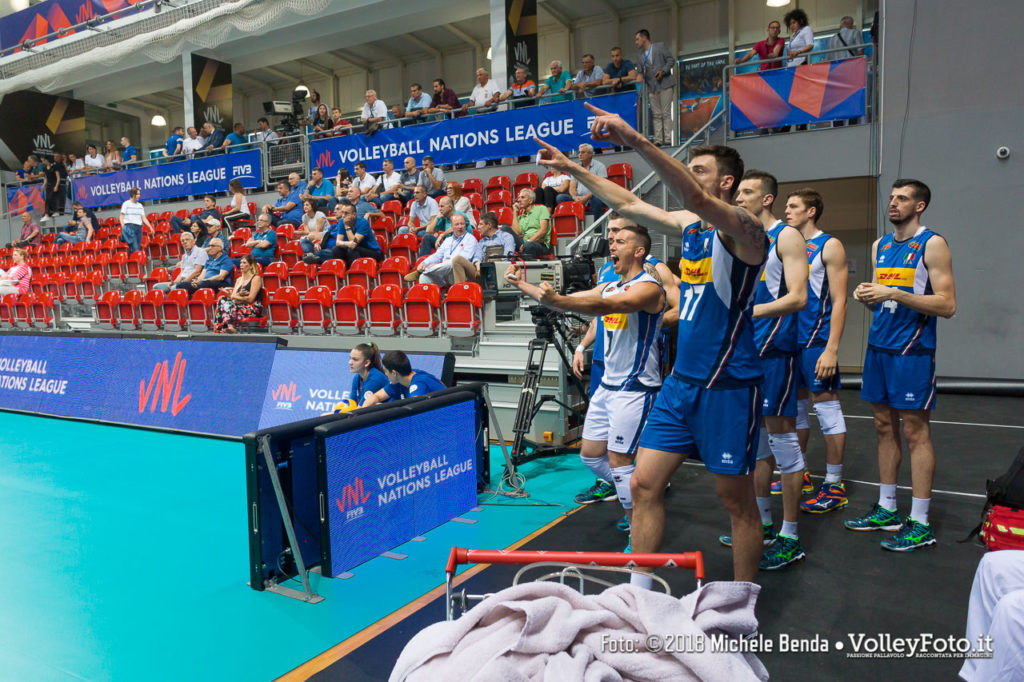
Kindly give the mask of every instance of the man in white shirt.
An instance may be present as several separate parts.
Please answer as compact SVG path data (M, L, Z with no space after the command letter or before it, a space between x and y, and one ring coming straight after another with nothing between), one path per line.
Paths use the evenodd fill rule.
M182 249L182 257L178 265L179 273L175 279L169 282L161 282L154 285L154 289L168 291L176 285L197 282L202 276L205 265L209 257L205 250L196 246L194 235L189 231L183 231L180 237Z
M453 284L452 260L456 255L466 259L471 259L476 249L476 240L472 233L467 232L467 223L465 215L458 213L454 213L451 218L451 235L442 243L440 247L417 267L413 274L418 271L420 283L431 283L444 286Z
M278 139L278 134L270 128L269 120L264 117L262 117L257 120L257 127L254 133L257 142L270 142Z
M97 171L102 169L105 163L104 157L97 153L97 146L90 144L87 148L87 154L83 160L85 168L91 171Z
M187 130L185 139L182 144L182 151L187 157L191 158L195 152L203 148L205 144L204 138L200 137L196 128L190 126Z
M426 188L421 185L417 185L414 190L413 195L413 200L409 206L410 224L414 224L418 218L419 226L415 230L423 229L439 212L439 207L437 201L428 195ZM410 226L409 225L399 228L398 232L410 232Z
M379 125L387 120L388 114L386 104L378 98L375 90L370 89L366 91L365 96L366 102L363 107L361 117L362 124L367 127L367 132L372 127L371 124L375 124Z
M468 111L472 107L474 111L471 113L481 113L492 110L498 101L501 94L501 90L489 77L487 70L483 68L478 68L476 72L477 84L471 92L470 99L465 103L461 107L463 111Z
M600 217L605 212L605 206L601 199L595 195L583 184L574 178L570 181L569 196L559 195L556 201L560 203L571 199L582 203L595 217ZM594 147L586 142L578 147L579 162L581 166L595 175L602 178L607 178L607 169L603 163L594 159Z
M396 199L397 198L393 190L401 188L401 175L395 171L393 159L385 159L382 163L383 171L379 178L379 182L377 191L380 196L379 200L381 204L387 201Z
M350 182L350 187L354 187L358 188L363 199L380 207L376 189L378 184L377 178L367 172L365 162L359 161L354 165L355 175Z

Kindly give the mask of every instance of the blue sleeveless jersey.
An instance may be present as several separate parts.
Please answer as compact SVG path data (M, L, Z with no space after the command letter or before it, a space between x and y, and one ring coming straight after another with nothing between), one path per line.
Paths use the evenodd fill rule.
M760 384L763 379L760 359L754 343L750 304L759 279L761 265L748 265L728 251L714 228L702 229L698 222L685 229L682 243L680 304L676 359L673 374L682 380L708 388L738 388Z
M799 348L797 341L797 313L774 318L753 318L755 344L761 357L773 357L795 354ZM786 225L783 221L777 221L773 227L766 232L770 245L764 268L754 298L754 304L770 303L788 294L782 260L777 252L777 239Z
M936 347L936 317L918 312L892 301L874 305L874 315L868 339L869 348L903 355L934 354ZM902 242L897 241L892 233L883 236L878 243L875 264L878 283L919 295L927 295L933 292L924 259L926 242L937 234L922 226L912 238Z
M600 363L604 362L604 330L603 317L599 315L596 330L597 334L595 338L592 355L592 362ZM619 277L614 271L612 261L608 260L598 272L598 285L619 281ZM645 263L654 266L663 262L652 256L648 255L645 259Z
M807 348L826 345L829 337L832 306L827 271L822 259L825 243L833 237L820 231L814 237L806 241L809 271L807 306L797 314L798 322L798 341L800 346Z

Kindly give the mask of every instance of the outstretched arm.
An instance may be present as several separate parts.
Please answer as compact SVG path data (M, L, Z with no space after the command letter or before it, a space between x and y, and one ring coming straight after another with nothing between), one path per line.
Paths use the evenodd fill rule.
M549 307L563 310L596 315L619 313L629 313L645 310L649 312L661 306L661 288L652 283L641 283L618 295L604 298L602 293L606 285L600 285L587 292L580 292L571 296L558 295L546 281L539 286L526 282L523 278L523 272L518 264L512 264L506 271L505 276L508 281L516 285L526 295Z

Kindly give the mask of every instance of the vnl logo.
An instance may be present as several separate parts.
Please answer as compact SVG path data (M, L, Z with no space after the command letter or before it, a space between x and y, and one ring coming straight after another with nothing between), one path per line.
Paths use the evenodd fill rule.
M53 150L54 145L49 135L44 133L36 136L33 141L36 150Z
M322 170L331 169L333 166L331 154L327 152L321 152L317 158L315 168L319 168Z
M288 384L280 384L277 388L272 391L272 397L276 402L275 409L280 409L291 410L294 402L298 401L303 397L297 393L297 387L293 381Z
M189 402L192 396L189 392L181 398L182 384L186 369L187 361L182 358L182 353L178 351L173 362L173 369L168 373L169 366L167 359L156 364L148 384L144 380L140 380L139 391L139 405L138 410L140 414L144 412L149 402L149 412L154 413L160 403L160 413L166 413L170 407L171 416L177 416Z
M347 521L360 517L364 514L364 504L370 497L370 493L365 491L362 479L357 476L352 483L346 484L342 492L341 498L336 498L336 504L340 511L345 514Z
M205 109L204 114L203 114L206 121L217 124L220 124L223 120L218 106L212 105Z

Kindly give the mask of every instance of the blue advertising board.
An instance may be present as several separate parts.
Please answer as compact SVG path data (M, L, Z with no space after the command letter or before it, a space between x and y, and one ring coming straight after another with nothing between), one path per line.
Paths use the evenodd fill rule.
M323 444L328 541L329 575L335 576L464 513L476 505L476 462L479 449L476 400L467 399L424 411L325 437Z
M258 149L227 154L219 154L194 159L72 178L73 197L89 208L117 205L128 199L130 187L140 187L142 201L148 201L200 195L227 191L230 180L238 179L246 189L260 186L262 182L261 156Z
M584 99L547 105L452 119L446 121L380 130L372 135L352 135L315 140L311 143L310 168L320 167L327 176L334 175L341 165L351 169L357 161L364 161L369 172L381 171L383 159L393 159L399 169L405 156L412 156L420 163L424 155L431 155L437 165L454 165L499 158L536 155L538 148L532 137L537 137L562 150L574 149L585 141L600 147L607 145L590 139L589 129L594 116L584 105ZM637 93L629 92L586 99L599 108L618 114L633 125L636 120Z

